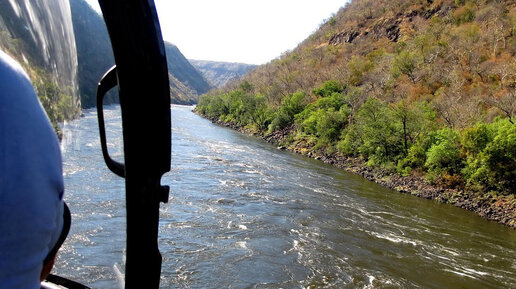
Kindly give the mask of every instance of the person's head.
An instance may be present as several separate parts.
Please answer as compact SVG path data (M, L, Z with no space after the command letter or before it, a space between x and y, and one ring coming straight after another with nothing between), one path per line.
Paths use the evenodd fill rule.
M40 280L44 266L49 269L58 248L62 243L60 236L66 235L69 225L64 225L65 221L63 217L65 211L63 199L64 189L60 145L55 132L39 102L30 79L21 66L11 57L0 51L0 288L39 288Z

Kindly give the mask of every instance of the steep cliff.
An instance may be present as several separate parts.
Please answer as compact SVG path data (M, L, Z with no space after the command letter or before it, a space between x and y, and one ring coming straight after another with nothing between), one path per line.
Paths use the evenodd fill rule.
M74 36L71 24L70 7L68 1L64 0L48 1L31 0L27 1L0 1L0 49L11 55L22 64L32 80L41 102L53 124L57 129L57 123L75 117L79 112L80 101L78 96L77 81L77 61Z
M81 96L82 106L85 108L96 106L96 91L98 82L106 71L114 65L114 59L111 47L111 44L105 23L102 17L84 0L70 0L72 15L78 58L78 73L79 89ZM118 103L118 96L114 92L110 92L104 97L105 104Z

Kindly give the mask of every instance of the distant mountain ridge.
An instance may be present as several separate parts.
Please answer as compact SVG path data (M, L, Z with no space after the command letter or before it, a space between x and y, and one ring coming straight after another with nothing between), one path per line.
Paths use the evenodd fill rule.
M238 79L257 67L257 65L240 63L224 62L211 61L203 60L195 60L189 59L190 63L200 71L201 71L204 77L214 85L217 87L221 87L228 82L232 80Z
M96 91L97 83L105 72L114 65L114 61L109 36L103 18L84 0L70 0L74 30L78 55L78 70L79 88L83 108L92 107L96 105ZM167 55L167 62L169 70L169 75L171 95L171 102L179 104L192 104L196 103L200 95L211 89L212 87L199 71L192 66L175 45L165 42L165 47ZM105 97L105 103L114 103L118 102L116 94L112 93Z

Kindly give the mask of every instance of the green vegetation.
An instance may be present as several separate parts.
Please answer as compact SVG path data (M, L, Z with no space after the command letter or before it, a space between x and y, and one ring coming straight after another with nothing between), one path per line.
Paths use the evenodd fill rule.
M51 79L49 75L39 70L37 74L32 76L33 85L40 101L55 130L59 133L58 123L62 123L63 121L72 119L80 113L80 109L77 105L72 95L53 81ZM67 89L71 91L71 88Z
M203 115L250 129L265 136L281 132L289 137L279 139L283 145L294 147L301 145L319 154L348 156L361 158L368 166L376 166L405 175L425 175L428 182L439 182L456 188L504 195L516 193L516 127L514 119L516 112L516 33L516 7L507 5L502 1L454 1L450 0L430 1L412 1L404 0L388 1L354 0L340 11L296 49L269 63L256 69L242 80L201 97L197 110ZM365 14L363 7L370 7Z
M371 166L395 167L398 173L406 175L414 171L428 174L430 179L440 178L446 181L454 181L453 185L464 184L473 189L490 190L505 194L514 193L516 188L516 125L511 124L507 118L498 118L492 123L479 122L475 126L462 129L455 129L445 126L440 127L437 121L435 109L425 102L416 102L408 105L403 101L391 105L370 96L361 106L351 122L352 108L347 102L349 89L345 89L335 81L329 81L312 93L320 97L310 103L304 92L297 92L285 97L278 109L274 110L268 106L264 96L251 94L248 87L249 83L243 83L241 87L228 93L201 98L197 111L206 116L235 124L265 134L295 126L291 132L295 137L289 141L305 139L314 144L313 149L350 156L360 156Z
M200 112L210 118L218 118L223 121L234 123L242 127L246 127L254 131L265 131L272 123L274 114L271 109L267 107L266 100L263 96L249 93L250 88L248 83L243 82L240 88L225 94L221 94L208 98L201 98L198 107Z

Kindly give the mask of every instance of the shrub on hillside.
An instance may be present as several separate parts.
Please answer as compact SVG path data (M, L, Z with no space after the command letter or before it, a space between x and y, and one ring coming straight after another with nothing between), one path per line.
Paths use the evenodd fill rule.
M460 142L459 136L457 132L449 128L444 128L437 131L435 135L435 142L431 145L426 154L426 160L425 165L430 173L434 173L439 175L448 174L456 174L460 172L464 165L463 162L463 158L461 157Z
M482 125L473 131L469 131L464 138L463 142L470 144L475 140L479 146L474 148L478 152L476 158L472 155L468 156L467 166L463 171L470 185L475 185L485 189L514 194L516 191L516 126L511 124L506 120L501 120L489 125Z

